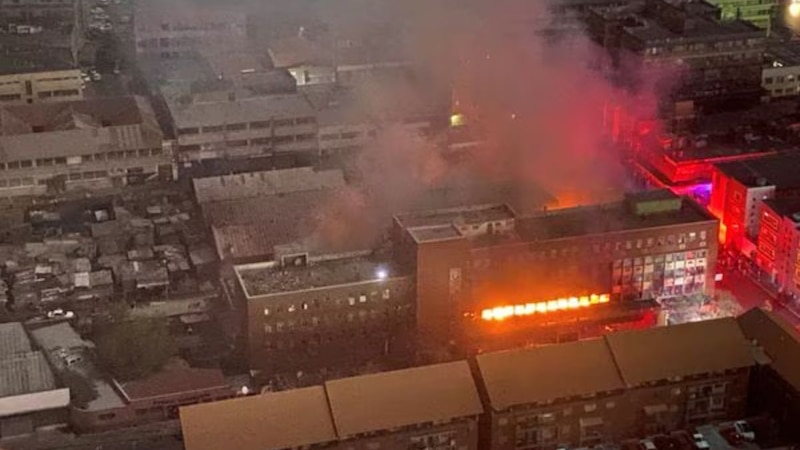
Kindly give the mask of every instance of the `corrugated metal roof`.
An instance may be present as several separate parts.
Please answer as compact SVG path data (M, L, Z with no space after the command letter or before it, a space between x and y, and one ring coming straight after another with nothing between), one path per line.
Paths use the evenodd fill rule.
M37 351L17 354L17 355L0 359L0 397L12 396L49 390L56 388L56 382L48 364L42 353Z
M265 171L205 178L195 178L193 181L196 197L199 203L205 203L215 201L231 200L269 195L335 188L344 186L345 182L342 170L333 170L315 171L311 166L281 170Z
M577 342L532 348L482 354L476 358L492 408L499 411L517 405L549 401L569 397L616 390L625 388L618 371L614 359L603 338Z
M279 118L296 118L313 117L314 113L308 101L302 95L294 94L261 96L229 101L201 103L193 103L186 105L175 103L169 103L170 111L177 129L238 123L247 123L255 121L267 121Z
M31 351L31 347L29 339L21 323L4 323L0 325L0 358L4 358L12 356L19 353L23 353Z
M336 429L340 439L367 432L389 430L410 425L444 421L479 415L483 410L467 361L448 363L329 381L325 384Z

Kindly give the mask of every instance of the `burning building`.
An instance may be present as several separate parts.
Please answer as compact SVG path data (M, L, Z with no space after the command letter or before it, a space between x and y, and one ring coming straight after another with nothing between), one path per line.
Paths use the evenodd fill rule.
M467 346L490 347L575 339L601 334L612 329L655 324L656 299L696 294L713 295L713 281L717 252L718 222L698 205L666 191L651 191L633 195L618 203L553 211L527 217L518 217L509 207L493 206L443 210L395 216L394 241L397 261L416 275L416 321L423 340L431 342L462 340Z

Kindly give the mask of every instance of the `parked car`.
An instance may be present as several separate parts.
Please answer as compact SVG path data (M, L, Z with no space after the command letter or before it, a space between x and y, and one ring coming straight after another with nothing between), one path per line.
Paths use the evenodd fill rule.
M734 427L737 433L743 440L748 441L755 441L755 432L748 422L744 420L739 420L734 423Z
M708 450L710 449L710 445L706 440L702 433L695 433L693 435L694 447L698 450Z
M74 312L70 311L65 311L60 308L59 309L55 309L47 312L47 319L59 319L63 318L68 319L74 318Z

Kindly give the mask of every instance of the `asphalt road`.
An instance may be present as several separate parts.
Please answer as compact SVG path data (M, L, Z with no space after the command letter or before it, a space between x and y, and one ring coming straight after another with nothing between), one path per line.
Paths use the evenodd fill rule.
M741 306L746 310L755 307L764 307L769 302L773 308L773 310L784 318L790 323L796 327L800 327L800 318L773 300L772 295L747 277L735 271L726 270L722 272L723 274L723 280L717 283L717 288L727 290L733 295Z

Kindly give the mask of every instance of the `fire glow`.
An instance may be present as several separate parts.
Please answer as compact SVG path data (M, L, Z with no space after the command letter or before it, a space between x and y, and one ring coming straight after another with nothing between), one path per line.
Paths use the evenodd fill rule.
M500 306L488 309L484 309L481 313L481 319L488 321L501 321L511 317L515 317L528 316L536 314L543 314L556 311L573 310L584 308L599 304L610 303L610 296L607 294L593 294L588 296L562 298L554 300L506 306Z

